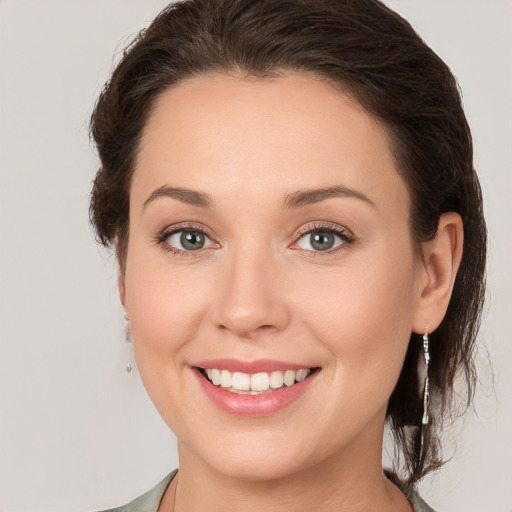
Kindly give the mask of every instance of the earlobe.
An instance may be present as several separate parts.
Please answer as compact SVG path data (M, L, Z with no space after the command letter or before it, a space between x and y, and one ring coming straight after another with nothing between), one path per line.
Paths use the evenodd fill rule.
M456 276L462 258L463 242L463 223L459 214L452 212L442 214L439 220L437 233L434 239L422 245L424 258L417 294L417 300L412 321L412 330L419 334L423 334L427 324L430 332L434 331L439 325L444 317L447 310Z

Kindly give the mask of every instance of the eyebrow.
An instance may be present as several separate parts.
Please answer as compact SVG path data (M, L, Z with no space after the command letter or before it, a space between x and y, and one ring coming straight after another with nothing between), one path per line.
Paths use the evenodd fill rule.
M327 199L340 197L345 198L353 198L361 200L367 203L373 207L376 207L375 203L362 193L356 190L343 186L331 186L331 187L301 190L294 192L286 196L283 204L285 208L296 208L313 204L318 203Z
M283 207L287 209L300 207L318 203L331 198L355 198L363 201L376 208L375 203L362 193L353 189L340 185L323 188L300 190L284 196ZM208 209L213 207L213 201L211 197L206 194L194 190L178 187L172 187L165 185L153 191L149 198L144 203L143 208L156 199L163 197L167 197L175 199L183 203Z
M177 187L171 187L165 185L153 191L149 198L144 203L143 208L145 208L148 204L157 199L163 197L167 197L175 199L183 203L204 208L210 208L214 205L212 199L207 195L203 193L189 189Z

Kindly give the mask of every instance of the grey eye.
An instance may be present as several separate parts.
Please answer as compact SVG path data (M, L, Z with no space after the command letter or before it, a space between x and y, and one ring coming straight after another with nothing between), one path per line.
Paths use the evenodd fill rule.
M299 247L306 250L319 251L325 251L339 246L344 242L340 235L328 230L317 230L306 233L301 238L298 242Z
M202 249L212 244L211 240L202 232L193 230L181 230L173 233L167 238L167 243L177 249L187 251L194 251Z
M180 237L180 241L183 247L187 250L195 250L200 249L204 246L205 242L205 238L203 234L198 232L191 232L183 231Z

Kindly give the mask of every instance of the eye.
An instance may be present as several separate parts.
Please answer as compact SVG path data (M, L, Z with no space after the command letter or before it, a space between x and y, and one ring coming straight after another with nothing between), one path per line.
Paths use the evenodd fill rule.
M319 227L314 229L310 229L301 235L296 245L299 249L316 252L330 252L334 251L340 246L353 243L353 237L347 232L339 228L329 227Z
M214 242L203 232L196 229L180 229L164 235L162 238L162 243L165 243L168 248L177 252L189 252L196 251L215 246Z
M325 251L335 248L343 243L339 236L336 236L335 233L325 230L320 230L307 233L300 238L298 242L299 247L306 250Z

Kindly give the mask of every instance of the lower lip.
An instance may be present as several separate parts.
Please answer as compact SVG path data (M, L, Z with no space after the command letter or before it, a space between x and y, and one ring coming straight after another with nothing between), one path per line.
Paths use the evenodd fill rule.
M216 406L227 413L244 416L261 416L273 414L283 409L301 397L305 392L318 373L317 371L311 374L304 380L289 387L284 386L276 390L266 393L255 395L240 394L228 391L220 387L216 386L204 377L200 370L194 368L195 373L203 390Z

